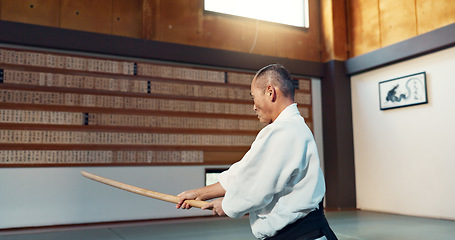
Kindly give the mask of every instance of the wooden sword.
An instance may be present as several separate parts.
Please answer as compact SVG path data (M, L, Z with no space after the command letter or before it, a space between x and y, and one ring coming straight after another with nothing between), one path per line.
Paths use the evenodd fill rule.
M177 196L162 193L145 189L109 179L99 176L83 171L81 171L82 175L87 178L124 190L141 195L156 199L173 203L177 204L180 198ZM186 200L184 201L193 207L201 208L210 202L195 200Z

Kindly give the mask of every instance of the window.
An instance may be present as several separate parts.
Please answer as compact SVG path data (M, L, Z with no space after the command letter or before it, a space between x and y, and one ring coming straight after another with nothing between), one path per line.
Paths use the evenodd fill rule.
M307 28L309 27L308 6L308 0L204 0L204 10L214 12L261 20L294 26Z

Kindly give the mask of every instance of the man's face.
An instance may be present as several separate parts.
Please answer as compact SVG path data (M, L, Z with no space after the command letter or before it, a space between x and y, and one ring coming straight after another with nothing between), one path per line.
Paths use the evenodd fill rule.
M251 96L254 102L254 109L258 117L260 122L268 124L272 122L272 120L270 108L270 99L267 92L257 86L256 81L256 79L253 79L251 86Z

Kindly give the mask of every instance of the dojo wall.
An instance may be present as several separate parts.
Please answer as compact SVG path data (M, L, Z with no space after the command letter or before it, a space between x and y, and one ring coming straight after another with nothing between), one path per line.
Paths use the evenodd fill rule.
M359 209L410 215L431 217L455 220L455 209L452 205L455 201L455 193L453 189L455 178L453 171L455 167L455 149L453 145L455 141L455 96L453 92L455 88L455 47L444 50L356 75L351 77L352 106L354 137L357 204ZM379 110L378 82L424 71L426 71L429 103L427 104L383 111Z
M177 194L184 190L204 186L204 166L172 167L156 166L154 167L80 167L58 168L6 168L0 169L0 229L8 228L101 222L148 219L168 218L207 214L211 212L203 212L199 210L179 211L172 204L152 199L123 191L83 178L80 174L80 170L82 170L141 187L170 194Z
M105 166L39 167L24 168L14 167L0 167L0 229L69 224L106 222L132 220L170 218L190 216L211 215L211 213L198 210L182 211L176 210L173 204L161 202L132 194L103 185L84 178L80 174L80 169L130 184L171 194L177 194L184 190L204 186L204 168L222 168L229 163L224 162L213 165L206 163L178 166L172 165L164 166L160 165L152 166L121 166L109 167ZM314 124L316 139L322 152L321 90L319 81L313 78L312 99L314 107L313 121L318 122ZM48 36L61 37L84 35L87 41L93 43L93 39L104 39L105 36L55 30L56 29L43 29L49 32ZM258 61L253 55L254 64L259 64L263 61L274 62L262 55ZM43 46L43 42L38 41L31 43L21 43L28 46ZM120 42L131 42L138 43L130 39L119 39ZM7 40L3 34L2 42L16 42L13 40ZM95 52L86 49L76 49L81 52ZM300 66L301 62L296 62L300 70L306 68ZM114 46L118 39L111 39ZM187 52L190 56L191 50L186 49ZM128 56L134 55L134 49ZM253 66L255 70L260 68L257 66ZM115 55L122 56L118 51ZM70 51L75 51L71 47ZM197 50L201 53L201 49Z
M229 167L224 165L210 166L201 165L199 166L166 166L114 167L69 167L47 168L0 168L0 229L41 226L137 220L148 219L176 218L181 217L211 215L211 211L202 211L198 209L184 210L176 210L173 204L159 201L113 188L84 178L79 174L82 170L144 188L170 194L177 194L185 190L204 186L205 180L204 176L205 168L220 168ZM320 80L312 78L312 92L314 133L321 158L321 166L323 166L321 93Z

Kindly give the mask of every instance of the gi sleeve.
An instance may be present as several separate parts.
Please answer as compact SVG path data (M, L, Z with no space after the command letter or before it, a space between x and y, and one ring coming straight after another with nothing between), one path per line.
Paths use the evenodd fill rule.
M305 164L301 151L306 151L306 144L302 141L302 137L298 137L292 127L285 124L270 125L261 130L250 149L241 160L233 165L219 176L219 182L226 191L222 204L224 212L230 217L234 218L241 217L247 213L255 211L264 207L271 203L274 195L282 191L291 177L298 172L298 168Z

